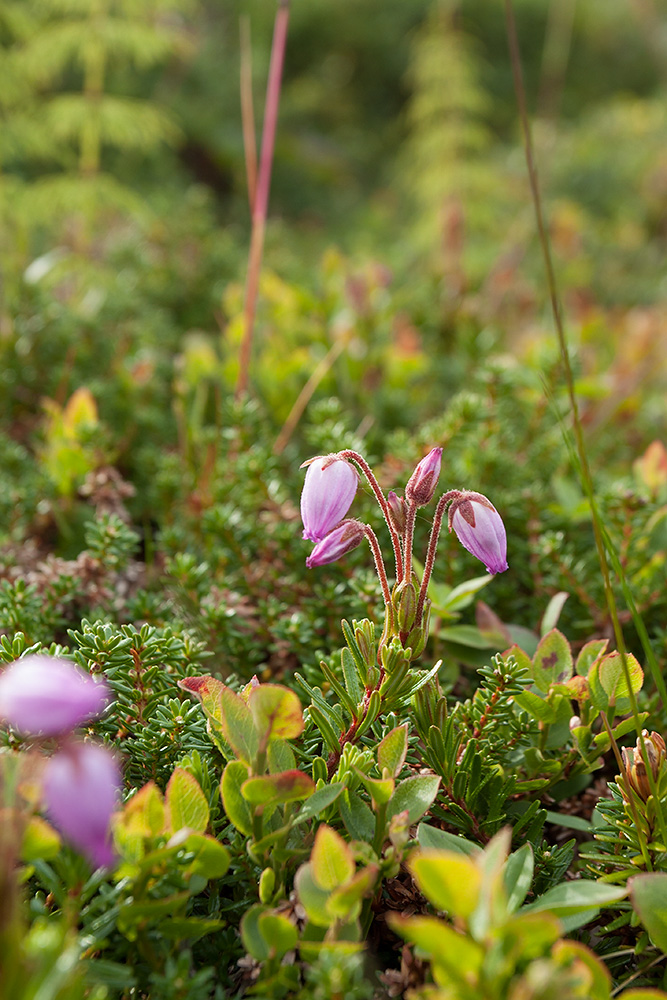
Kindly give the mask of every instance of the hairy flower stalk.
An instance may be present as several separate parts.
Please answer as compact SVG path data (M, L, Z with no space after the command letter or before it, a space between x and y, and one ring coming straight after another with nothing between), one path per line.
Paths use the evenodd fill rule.
M442 495L437 503L421 583L412 570L412 553L417 510L433 500L441 470L442 448L436 446L418 463L406 485L404 499L392 491L385 496L374 474L362 456L350 450L310 460L301 500L301 508L304 527L303 537L315 542L315 547L305 562L310 569L333 562L357 546L365 535L371 548L385 603L385 625L378 651L378 662L384 647L396 638L414 660L423 649L428 635L428 587L433 570L444 513L449 505L449 530L454 531L464 547L484 563L489 573L498 573L508 569L506 533L501 517L491 502L484 495L470 491L451 490ZM371 528L353 519L344 519L356 492L357 474L351 463L359 467L369 483L389 529L396 563L396 582L391 590L379 542Z

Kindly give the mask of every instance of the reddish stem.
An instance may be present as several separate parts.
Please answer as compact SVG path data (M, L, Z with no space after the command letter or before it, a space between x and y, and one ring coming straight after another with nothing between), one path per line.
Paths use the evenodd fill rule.
M423 609L434 564L441 527L446 507L450 501L461 495L460 491L453 490L446 493L440 498L436 507L433 523L429 540L423 576L418 597L415 620L415 627L419 627L422 623Z
M240 365L236 393L237 401L247 390L258 291L264 243L265 224L267 213L281 83L289 16L289 0L280 0L275 21L268 80L259 171L252 214L252 229L244 303L244 334L240 351Z
M391 604L391 594L388 582L386 570L378 540L370 525L364 525L364 533L369 543L374 558L376 570L382 588L385 604L387 605Z
M362 470L372 490L381 509L390 532L395 559L397 580L401 580L403 576L403 561L399 535L393 523L388 503L373 472L363 456L352 450L346 449L338 453L338 457L354 461Z

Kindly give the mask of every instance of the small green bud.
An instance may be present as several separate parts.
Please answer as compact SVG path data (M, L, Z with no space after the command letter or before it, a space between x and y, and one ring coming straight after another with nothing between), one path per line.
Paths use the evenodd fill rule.
M319 780L327 781L327 766L325 760L321 757L315 757L312 764L312 777L316 785Z
M398 628L402 637L410 631L414 623L416 613L417 601L417 590L413 582L402 582L395 587L394 591L393 600Z
M274 893L276 880L275 872L272 868L268 867L262 871L259 881L259 897L261 902L265 904L269 903Z

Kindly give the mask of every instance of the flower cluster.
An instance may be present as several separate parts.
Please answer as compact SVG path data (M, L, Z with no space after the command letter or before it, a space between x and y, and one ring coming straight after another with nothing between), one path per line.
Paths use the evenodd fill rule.
M347 450L309 460L301 500L301 513L304 527L303 538L314 542L314 547L305 564L310 568L333 562L358 545L365 536L371 547L387 610L385 637L398 636L404 648L411 647L415 656L422 649L427 637L429 601L426 596L435 558L442 521L448 507L448 530L453 530L464 547L484 564L489 573L496 574L507 570L507 541L503 521L493 504L483 495L472 491L451 490L441 496L437 503L421 583L412 571L412 552L415 520L418 509L429 504L435 494L441 469L442 448L436 446L419 462L406 484L403 498L391 491L385 496L373 472L360 454ZM346 516L354 500L360 472L365 476L378 502L390 532L396 565L396 584L390 589L380 545L371 526Z
M114 756L103 745L75 738L72 734L76 727L100 714L109 700L109 691L105 683L95 681L67 660L44 655L30 655L9 665L0 676L0 717L23 735L35 737L56 737L59 743L58 750L45 761L42 776L42 796L47 815L60 832L97 867L111 865L113 858L109 833L110 820L116 805L121 785L120 769Z

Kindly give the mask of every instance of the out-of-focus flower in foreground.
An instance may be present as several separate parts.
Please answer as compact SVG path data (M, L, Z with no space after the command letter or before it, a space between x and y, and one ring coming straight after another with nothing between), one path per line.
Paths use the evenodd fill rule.
M109 699L109 691L105 682L97 682L69 661L45 655L30 655L11 664L0 674L0 716L21 733L32 735L52 736L67 732L101 713Z
M429 503L436 489L441 468L442 447L435 447L418 463L405 488L405 497L408 503L424 506Z
M306 567L311 568L333 562L359 545L364 537L364 526L356 520L349 519L342 522L322 540L316 544L312 552L306 561Z
M354 499L358 482L358 474L350 463L333 455L313 459L308 466L301 498L301 514L304 527L303 538L318 543L345 517Z
M117 805L121 786L120 769L114 756L102 745L91 742L71 741L47 761L43 777L43 795L48 817L69 842L89 859L95 867L110 866L114 859L109 830L111 817Z
M460 542L470 553L483 562L488 572L494 574L508 570L506 531L502 520L496 509L487 498L480 494L472 492L463 492L453 500L449 510L449 530L454 530Z

